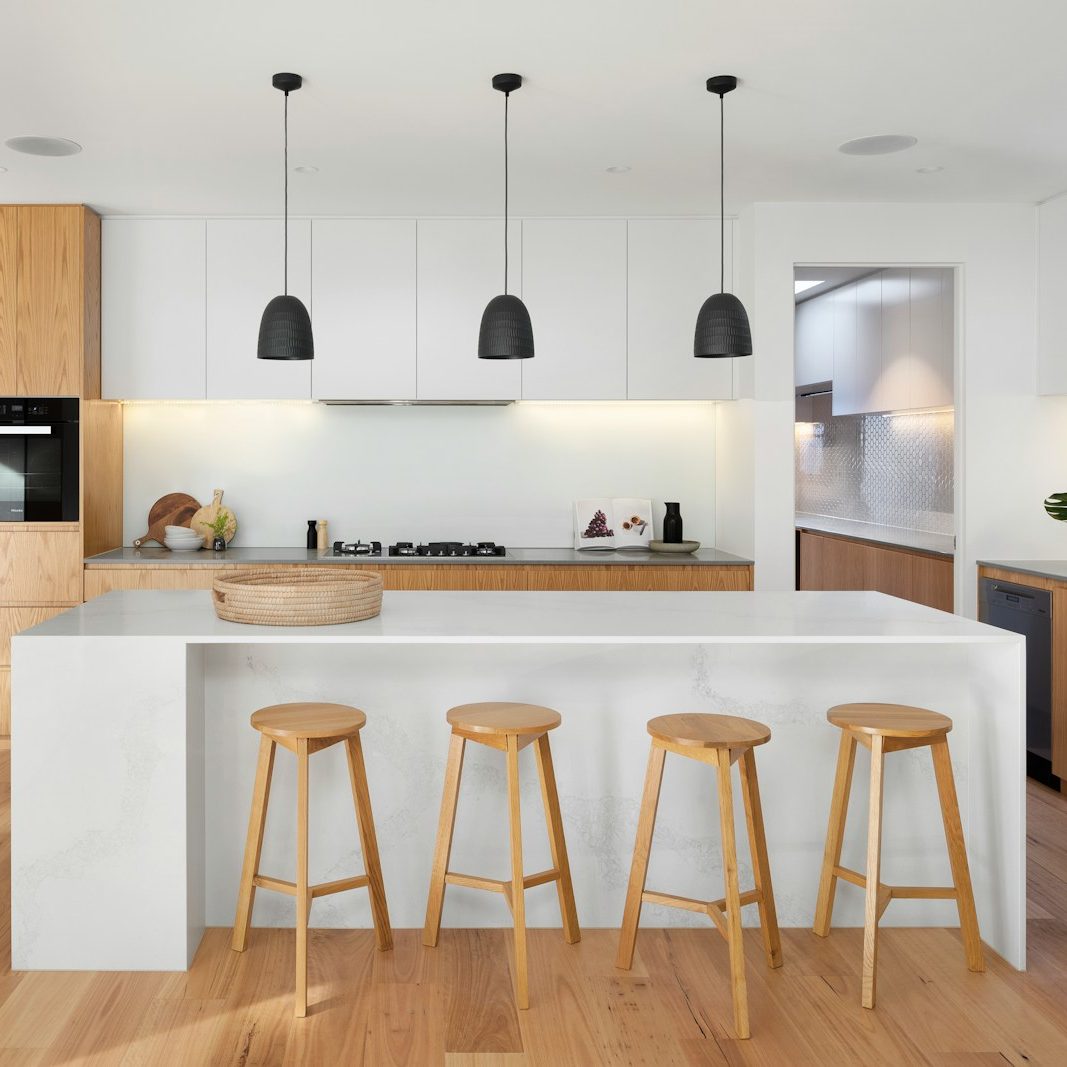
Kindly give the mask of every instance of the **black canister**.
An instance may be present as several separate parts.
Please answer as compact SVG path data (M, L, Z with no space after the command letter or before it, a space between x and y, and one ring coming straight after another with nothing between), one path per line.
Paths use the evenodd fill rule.
M307 520L308 529L307 532L306 547L310 550L317 550L318 541L317 526L317 520Z
M683 521L679 511L679 502L665 502L665 514L662 526L663 542L670 544L677 544L683 540Z

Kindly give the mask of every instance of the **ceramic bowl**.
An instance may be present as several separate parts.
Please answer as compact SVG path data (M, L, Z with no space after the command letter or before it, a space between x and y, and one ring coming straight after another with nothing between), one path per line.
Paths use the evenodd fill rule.
M699 548L701 543L697 541L683 541L676 543L669 543L659 540L651 540L649 543L650 550L654 552L667 553L691 553L695 551Z
M185 552L196 551L203 548L203 541L199 538L192 539L184 538L177 540L167 536L164 540L164 545L172 551L179 552Z

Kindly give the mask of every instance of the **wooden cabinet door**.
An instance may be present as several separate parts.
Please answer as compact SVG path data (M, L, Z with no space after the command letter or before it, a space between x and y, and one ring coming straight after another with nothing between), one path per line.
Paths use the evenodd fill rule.
M17 529L13 531L0 531L0 605L25 605L74 604L82 601L83 554L81 533L77 529L48 531Z
M102 326L103 396L116 399L201 399L205 397L206 221L195 219L109 219L103 223L102 246Z
M376 400L411 400L416 398L416 221L397 219L315 219L312 224L312 243L315 358L312 368L312 394L315 399Z
M627 222L627 398L642 400L732 399L734 360L693 358L695 322L703 301L719 289L719 224L706 220L647 219ZM732 225L726 225L725 286L732 291Z
M207 348L206 393L210 399L310 399L311 361L261 360L257 358L259 324L267 302L283 292L284 264L284 233L281 219L208 219L207 228L206 284L207 288L206 320ZM314 330L314 310L311 303L310 220L289 220L288 292L301 300L309 310Z
M522 222L523 296L533 320L536 356L522 366L522 398L541 400L602 400L627 398L627 233L625 221L598 219L536 219Z
M17 361L16 393L26 396L92 396L92 390L83 377L86 341L92 342L91 331L99 328L97 296L88 286L87 271L99 278L99 245L88 241L90 226L99 227L99 220L80 206L60 205L18 206L16 339ZM91 263L91 250L96 247L96 264Z
M503 222L496 219L430 219L417 222L417 394L419 400L512 400L521 398L521 360L480 360L477 354L481 316L490 299L503 292ZM522 296L520 223L513 222L509 230L509 292ZM532 312L535 349L540 347L537 313Z
M12 205L0 206L0 395L8 396L16 394L16 345L18 221L18 208Z

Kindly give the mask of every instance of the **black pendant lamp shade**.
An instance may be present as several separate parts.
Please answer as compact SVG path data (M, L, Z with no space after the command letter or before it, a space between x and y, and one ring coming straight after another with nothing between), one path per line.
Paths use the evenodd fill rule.
M295 296L287 292L288 221L288 146L287 123L288 94L302 87L301 75L289 73L278 73L273 76L272 85L285 93L284 118L284 253L283 294L271 299L263 313L259 329L257 358L272 360L309 360L314 358L314 346L310 316L304 304Z
M694 356L700 358L718 358L752 355L751 333L747 313L741 301L735 295L724 292L725 215L724 210L724 142L723 97L737 87L737 78L731 74L709 78L706 84L707 90L718 95L720 99L720 292L706 299L699 312L694 335Z
M492 88L505 94L504 150L505 161L504 248L504 293L491 299L482 314L478 347L478 359L523 359L535 356L532 326L529 313L520 298L507 292L508 280L508 99L511 92L522 86L521 75L506 73L495 75L492 80Z

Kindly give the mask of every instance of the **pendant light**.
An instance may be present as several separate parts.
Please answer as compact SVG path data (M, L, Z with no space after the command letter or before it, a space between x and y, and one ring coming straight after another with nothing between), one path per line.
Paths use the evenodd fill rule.
M287 118L289 93L302 87L302 76L291 73L278 73L273 76L272 85L283 92L285 97L284 112L284 247L283 294L273 298L265 308L260 323L257 355L259 359L276 360L310 360L315 357L311 322L306 306L295 296L288 294L288 131Z
M504 293L493 298L486 307L481 320L478 349L478 359L526 359L534 356L534 345L531 321L528 311L519 297L508 293L508 202L509 184L508 161L508 102L510 93L522 86L522 76L511 73L502 73L492 77L492 88L504 93L504 170L505 174L504 195Z
M699 312L695 330L694 357L713 358L745 356L752 354L751 334L747 313L741 301L734 294L724 292L725 264L724 158L724 95L737 87L737 78L731 74L708 78L706 89L720 97L720 291L706 299Z

